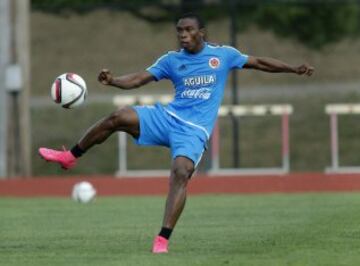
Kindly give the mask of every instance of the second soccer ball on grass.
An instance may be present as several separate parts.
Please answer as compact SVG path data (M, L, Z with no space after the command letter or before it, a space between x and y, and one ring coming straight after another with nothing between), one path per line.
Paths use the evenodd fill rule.
M72 192L72 196L71 194L73 200L83 203L88 203L92 201L95 198L96 194L96 190L93 185L89 182L85 181L83 181L74 185Z

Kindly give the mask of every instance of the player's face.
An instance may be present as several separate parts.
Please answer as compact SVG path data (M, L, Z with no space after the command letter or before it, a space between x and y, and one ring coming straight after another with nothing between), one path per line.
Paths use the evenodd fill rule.
M179 20L176 26L178 40L181 47L185 49L187 51L191 53L195 53L201 50L203 46L204 38L204 29L199 29L199 26L197 20L192 18L185 18Z

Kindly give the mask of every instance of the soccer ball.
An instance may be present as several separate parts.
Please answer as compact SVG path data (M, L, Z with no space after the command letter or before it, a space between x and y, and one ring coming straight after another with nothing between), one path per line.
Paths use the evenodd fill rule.
M51 96L55 103L60 104L64 108L72 108L76 107L80 105L85 101L87 94L87 89L86 84L82 77L76 74L72 73L64 73L56 78L51 87Z
M79 202L83 203L87 203L91 201L95 198L96 194L96 191L92 184L86 181L82 181L74 185L72 193L72 199Z

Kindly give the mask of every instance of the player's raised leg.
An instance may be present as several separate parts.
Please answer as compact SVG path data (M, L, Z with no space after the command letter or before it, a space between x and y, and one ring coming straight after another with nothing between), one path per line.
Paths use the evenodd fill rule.
M152 253L168 253L168 240L184 208L186 200L187 190L187 186L188 182L192 175L194 171L194 165L193 161L185 157L180 156L175 158L172 165L170 178L169 185L169 190L167 198L163 222L163 226L158 236L156 236L153 245Z
M125 107L114 112L108 116L102 119L89 128L85 134L75 146L70 150L55 150L43 147L39 148L39 155L47 161L59 163L63 169L68 169L74 167L76 163L76 159L79 157L89 149L96 144L100 144L106 140L111 134L117 131L124 131L136 138L139 136L139 120L136 111L130 107Z

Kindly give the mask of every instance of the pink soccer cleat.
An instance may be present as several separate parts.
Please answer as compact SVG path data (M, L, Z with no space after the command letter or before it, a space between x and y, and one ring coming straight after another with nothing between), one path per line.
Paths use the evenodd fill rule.
M76 159L71 152L64 149L64 151L60 151L46 148L39 148L39 153L41 157L47 161L59 163L63 169L69 169L75 166L76 162Z
M168 239L167 239L159 235L155 237L153 244L152 253L168 253Z

